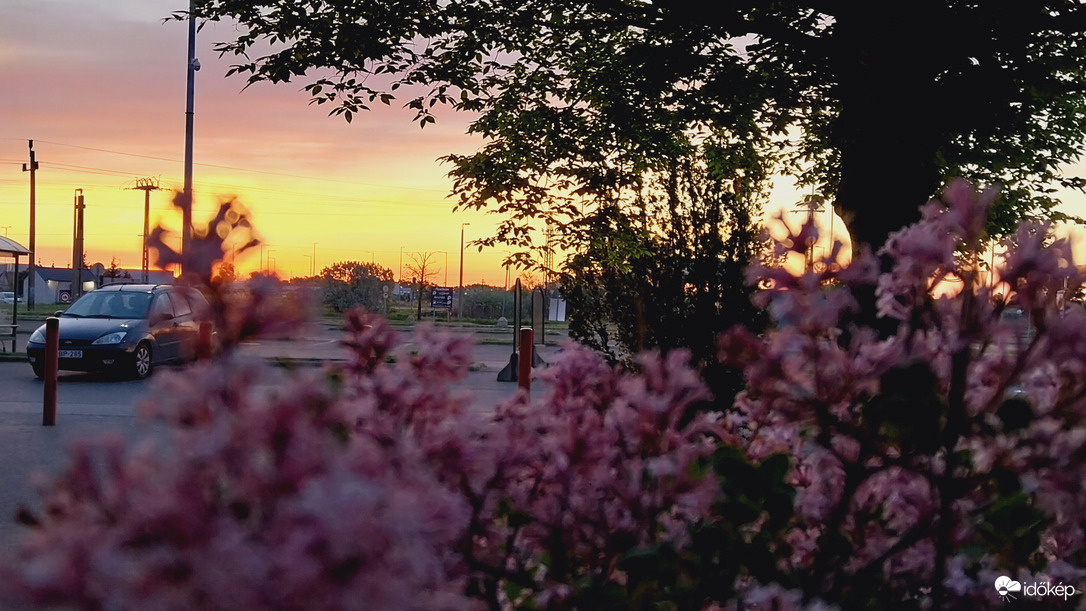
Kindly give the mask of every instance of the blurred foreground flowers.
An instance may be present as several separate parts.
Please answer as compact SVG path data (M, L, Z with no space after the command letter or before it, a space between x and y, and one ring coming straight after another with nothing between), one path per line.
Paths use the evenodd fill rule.
M22 518L30 526L20 546L0 567L0 591L10 607L68 609L631 609L826 608L975 608L1003 606L994 585L998 577L1086 588L1086 311L1062 302L1081 282L1066 242L1049 240L1044 226L1023 227L1014 238L997 284L979 282L983 220L995 195L958 182L925 208L923 221L894 235L882 251L891 271L862 253L845 269L828 261L797 277L775 267L753 267L751 281L769 281L761 298L789 323L758 338L738 329L720 338L721 360L744 370L748 386L733 406L718 410L684 352L643 356L637 374L613 369L597 356L574 346L546 373L550 391L532 403L519 394L492 410L468 409L471 398L452 389L470 366L470 345L463 339L420 326L410 349L382 319L354 310L345 318L349 363L320 370L273 371L278 383L268 390L269 366L244 359L229 347L243 337L282 332L284 323L304 320L296 301L274 298L279 286L259 282L243 293L211 289L226 341L219 358L155 380L165 401L143 406L146 415L171 424L170 444L127 446L118 440L89 440L74 448L71 465L45 491L45 510ZM874 292L878 324L859 322L857 294ZM1008 298L1029 317L1031 334L1004 315ZM813 227L804 227L789 248L803 248ZM936 284L955 281L958 291L934 296ZM1047 609L1081 602L1072 598L1044 601Z

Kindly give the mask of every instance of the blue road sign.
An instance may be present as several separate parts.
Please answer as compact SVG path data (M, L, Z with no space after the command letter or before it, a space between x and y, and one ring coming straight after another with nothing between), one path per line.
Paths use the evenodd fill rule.
M432 289L431 302L431 308L436 309L451 309L453 304L453 290L449 287L435 287Z

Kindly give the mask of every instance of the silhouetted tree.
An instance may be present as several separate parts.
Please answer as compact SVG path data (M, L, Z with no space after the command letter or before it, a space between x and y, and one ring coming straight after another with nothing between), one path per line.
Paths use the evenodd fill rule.
M336 262L321 271L322 295L322 302L338 312L343 312L357 305L361 305L373 311L380 309L383 297L382 286L390 286L393 281L393 272L389 269L370 263L363 263L356 261Z
M106 269L105 276L109 278L114 279L120 277L123 273L117 262L115 255L111 260L110 266Z
M436 277L440 270L435 268L433 260L437 253L427 252L417 252L409 254L409 261L405 263L405 267L412 276L418 290L417 312L416 319L421 319L422 314L423 292L424 286L430 285L430 279Z
M718 366L715 337L736 324L760 331L765 323L763 313L750 302L753 289L746 281L743 270L765 247L754 219L764 197L767 178L765 168L736 153L743 150L738 144L720 145L707 142L699 156L679 158L664 175L645 185L635 204L609 206L584 218L584 233L592 237L570 260L562 280L562 291L567 299L570 336L608 355L611 360L627 360L648 349L688 348L718 396L726 400L742 386L737 374Z
M237 21L236 36L216 48L243 61L230 70L260 81L282 82L313 73L305 89L348 121L371 102L389 103L402 85L421 125L435 120L432 107L440 103L478 114L469 131L487 140L476 154L449 156L460 207L499 209L506 219L492 240L528 248L537 218L549 219L555 231L663 168L707 133L727 131L743 141L787 145L779 167L829 197L858 241L881 246L887 234L917 219L917 209L950 177L961 175L1007 186L993 213L991 229L1007 232L1020 217L1059 217L1050 186L1083 187L1082 179L1063 177L1060 166L1081 156L1086 128L1086 5L1062 0L989 3L960 0L919 0L896 12L868 3L743 0L707 9L690 2L598 2L558 0L335 2L317 0L199 0L200 17Z
M232 283L236 278L236 269L232 263L224 262L219 262L216 266L216 273L212 280L212 284L218 285Z

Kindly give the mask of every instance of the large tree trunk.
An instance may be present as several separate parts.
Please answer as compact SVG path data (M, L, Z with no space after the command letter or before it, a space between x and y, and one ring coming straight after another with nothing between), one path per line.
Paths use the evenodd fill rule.
M926 38L933 30L931 23L917 22L921 16L925 22L941 13L931 0L915 0L923 6L913 6L888 14L883 6L870 3L868 12L848 11L850 19L837 21L841 53L836 59L839 72L840 115L832 127L831 138L840 155L840 179L834 207L846 222L854 244L863 244L875 250L881 247L889 234L919 219L919 207L935 194L942 182L937 156L946 135L940 124L946 112L939 107L946 102L938 99L935 85L938 42Z

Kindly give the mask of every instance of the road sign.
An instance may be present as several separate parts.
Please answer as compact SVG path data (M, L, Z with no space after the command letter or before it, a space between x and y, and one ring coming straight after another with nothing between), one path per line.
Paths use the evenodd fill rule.
M431 302L431 308L436 309L449 309L451 310L453 302L453 289L449 287L435 287L432 289Z

